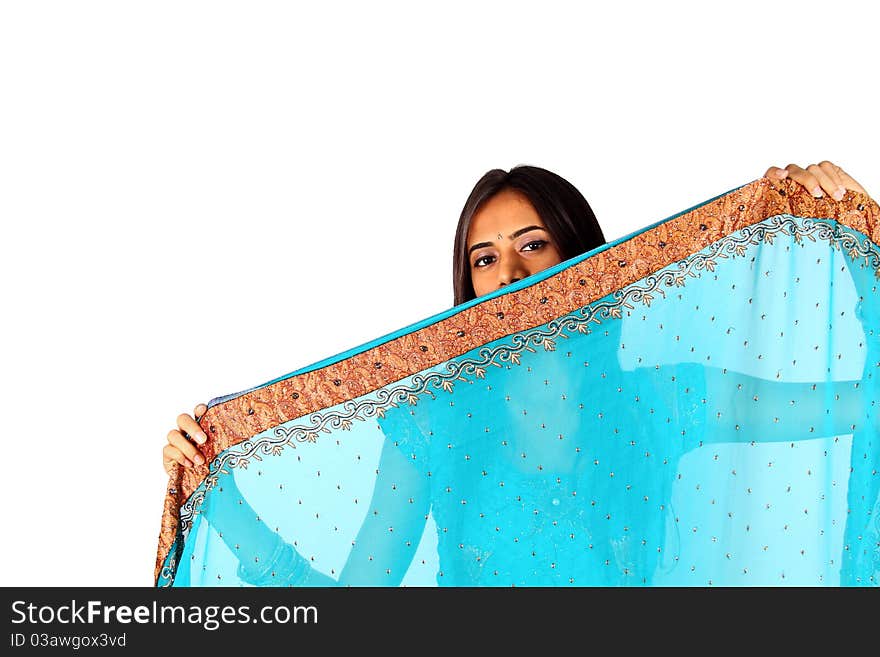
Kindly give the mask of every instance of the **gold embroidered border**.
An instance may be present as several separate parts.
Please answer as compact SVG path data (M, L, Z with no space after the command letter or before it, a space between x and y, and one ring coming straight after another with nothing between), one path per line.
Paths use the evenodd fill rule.
M162 520L155 573L156 578L176 536L180 507L209 473L209 463L222 451L270 428L360 396L465 353L482 344L547 323L645 277L704 248L723 237L775 215L833 219L868 236L875 244L880 244L880 207L868 196L849 191L840 203L826 196L816 199L802 186L788 179L779 182L764 177L698 208L678 216L529 287L484 302L421 329L334 364L263 387L212 407L199 422L209 439L201 448L208 463L188 469L175 468L170 478Z

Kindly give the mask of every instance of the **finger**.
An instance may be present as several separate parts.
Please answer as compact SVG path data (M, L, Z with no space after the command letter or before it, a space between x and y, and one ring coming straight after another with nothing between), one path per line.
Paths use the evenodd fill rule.
M168 433L167 438L168 443L179 450L189 459L195 464L200 465L205 462L204 456L198 451L191 441L187 440L178 430L173 430Z
M841 178L838 174L836 165L826 160L817 164L820 168L829 178L836 187L836 193L832 193L832 197L836 200L841 200L845 194L846 188Z
M835 168L839 176L847 189L850 189L860 193L867 194L866 190L845 171L840 167L835 165Z
M842 200L845 190L838 189L838 186L818 164L812 164L807 167L807 169L818 181L823 191L836 200Z
M177 462L170 460L166 459L163 454L163 468L170 477L172 474L173 467Z
M198 421L207 411L207 406L204 404L198 404L195 408L193 414L194 418Z
M207 439L206 435L193 417L185 413L178 416L177 421L178 427L189 435L194 440L199 444L204 444Z
M170 471L170 467L174 462L188 468L193 467L193 463L178 449L172 445L168 444L163 449L163 464L167 472Z
M818 198L824 196L824 194L817 178L809 171L805 170L799 166L794 164L789 164L786 168L789 172L790 178L796 182L802 185L814 196Z
M785 178L790 174L786 169L772 166L767 169L764 175L764 177L780 179L780 180Z

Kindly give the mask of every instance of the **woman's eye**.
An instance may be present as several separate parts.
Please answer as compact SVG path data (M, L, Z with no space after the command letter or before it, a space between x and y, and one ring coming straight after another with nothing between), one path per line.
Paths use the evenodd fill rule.
M530 242L524 246L524 249L531 246L536 245L535 247L528 250L536 250L541 248L548 243L544 240L535 240Z
M485 266L480 264L482 262L487 260L491 261L492 257L494 256L490 256L486 255L488 256L483 256L479 258L474 262L473 266L476 267ZM486 264L490 264L490 262L486 262Z

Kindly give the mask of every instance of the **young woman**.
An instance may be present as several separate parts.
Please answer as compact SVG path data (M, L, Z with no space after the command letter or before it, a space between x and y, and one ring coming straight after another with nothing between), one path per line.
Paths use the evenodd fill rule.
M463 208L455 234L453 253L454 304L458 305L598 247L606 242L595 216L584 196L570 183L556 174L538 167L518 166L508 172L498 169L490 170L476 183ZM840 167L826 160L803 168L791 163L786 168L769 167L764 176L781 180L787 177L802 185L818 198L827 195L839 201L848 189L864 193L862 186ZM195 420L207 411L205 404L198 404L191 415L185 413L178 416L176 428L168 432L162 452L163 465L168 472L175 463L187 468L206 462L198 448L207 438Z
M313 567L296 546L265 525L231 476L223 480L223 492L204 512L204 517L239 560L238 579L254 585L398 585L407 571L431 513L438 528L439 585L606 585L651 584L665 557L674 466L658 469L650 459L620 460L616 445L594 438L602 433L601 420L565 411L564 404L541 389L529 390L530 402L554 422L552 434L565 433L569 440L535 440L535 432L523 423L520 409L489 403L488 393L482 393L493 417L480 419L506 438L500 445L479 433L457 432L454 441L470 455L466 462L442 449L452 437L443 436L437 453L413 430L420 420L398 409L376 419L387 440L383 443L370 508L382 511L365 517L341 571L333 577ZM455 236L453 272L456 305L487 294L606 243L588 202L570 183L553 173L536 167L517 167L508 172L492 169L477 182L463 209ZM729 399L738 391L757 402L736 417L764 442L792 442L810 434L804 427L821 425L825 418L822 407L790 409L786 400L805 398L812 383L777 383L692 362L672 366L681 379L703 387L706 399ZM804 168L768 169L766 176L791 177L818 196L828 193L839 201L843 189L865 191L840 168L827 161ZM639 426L661 420L618 405L615 424L632 429L632 436L646 453L663 454L672 465L690 448L671 444L664 428ZM205 462L195 443L205 442L194 417L182 414L162 454L167 469L175 462L188 467ZM669 371L653 380L652 367L614 374L624 388L642 386L661 407L687 412L676 384L667 382ZM836 382L814 394L842 399L831 432L844 434L861 409L850 382ZM595 378L566 379L564 370L554 370L552 378L575 399L589 399L603 410L613 392L597 386ZM726 422L699 433L702 443L737 443L746 439L736 423ZM600 503L602 516L628 525L622 530L614 523L589 521L592 506L570 492L579 488ZM455 426L455 412L439 405L427 410L433 427ZM627 471L616 470L619 477L592 477L589 466L615 460ZM492 476L474 476L467 463L491 464ZM625 495L618 490L623 477L638 486L638 495ZM616 365L597 352L594 366L610 370ZM666 511L646 513L641 501L649 499ZM195 409L196 418L207 410L202 404ZM645 538L652 541L652 549L644 549ZM443 493L455 486L455 497Z

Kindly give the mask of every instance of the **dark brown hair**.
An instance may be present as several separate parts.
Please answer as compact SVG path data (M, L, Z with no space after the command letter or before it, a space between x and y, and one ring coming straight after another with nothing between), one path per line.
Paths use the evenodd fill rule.
M474 187L463 207L455 233L453 253L453 272L454 304L458 305L477 297L472 285L470 265L467 250L467 236L473 216L485 202L503 190L512 189L523 193L529 200L549 232L563 260L569 259L605 244L606 240L591 208L582 194L570 183L559 175L539 167L522 165L512 168L509 172L501 169L493 169L484 174Z

